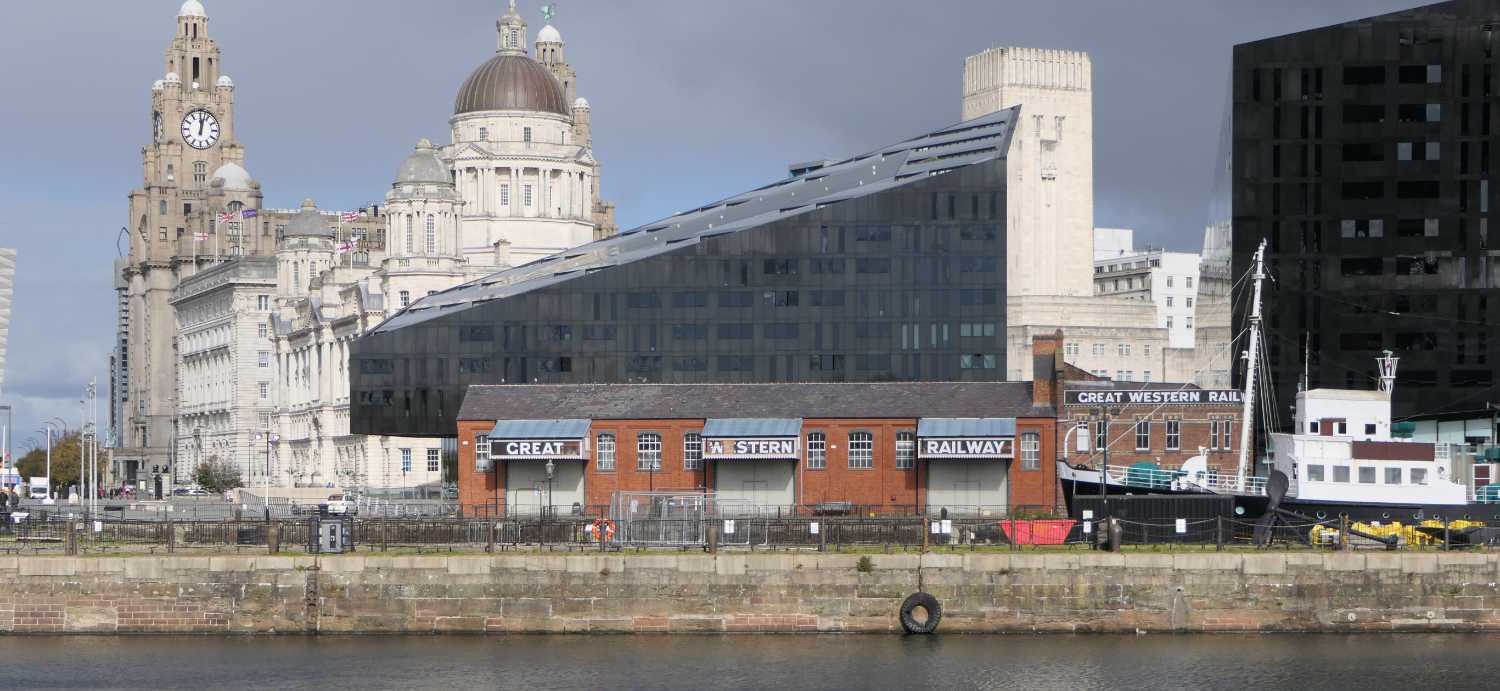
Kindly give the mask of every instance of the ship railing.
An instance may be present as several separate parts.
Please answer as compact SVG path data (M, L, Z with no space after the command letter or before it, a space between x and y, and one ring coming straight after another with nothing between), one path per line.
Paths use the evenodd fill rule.
M1249 477L1241 479L1238 475L1213 472L1188 472L1180 470L1172 470L1143 466L1106 466L1106 475L1110 484L1152 490L1186 490L1199 489L1210 492L1257 495L1265 495L1265 477Z
M1500 485L1482 485L1484 486L1469 487L1467 500L1472 504L1500 504Z

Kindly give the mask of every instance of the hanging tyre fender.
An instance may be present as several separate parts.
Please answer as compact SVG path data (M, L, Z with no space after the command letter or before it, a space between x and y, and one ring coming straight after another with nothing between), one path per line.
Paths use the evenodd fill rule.
M903 602L900 609L899 617L902 628L909 634L930 634L936 631L942 616L942 608L938 599L929 593L917 592L907 597ZM913 614L914 610L920 607L927 612L926 620L918 621Z

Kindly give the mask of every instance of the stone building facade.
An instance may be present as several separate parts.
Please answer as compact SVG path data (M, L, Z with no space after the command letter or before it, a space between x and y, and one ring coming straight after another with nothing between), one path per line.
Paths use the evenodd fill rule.
M269 355L266 321L272 307L269 297L275 290L276 268L273 258L247 257L208 268L181 281L171 300L177 324L177 403L175 453L177 460L166 473L159 466L144 469L154 484L157 474L169 474L172 484L192 483L195 468L201 463L222 462L237 468L246 484L261 486L267 470L263 434L273 406L271 388L274 372Z
M361 437L348 434L347 342L419 298L489 272L614 234L613 207L601 199L588 103L576 95L577 78L558 30L548 25L537 36L535 60L528 55L526 25L512 4L497 23L498 51L462 84L450 123L453 143L436 147L424 139L402 165L385 203L350 212L319 210L309 201L295 209L265 209L262 187L245 168L245 148L236 137L233 82L222 70L220 50L208 33L208 15L200 0L184 1L164 61L165 76L153 84L150 142L143 150L143 185L130 194L130 257L116 265L119 333L113 358L111 426L116 434L115 468L123 481L151 488L159 476L167 485L188 480L204 449L239 464L247 478L270 471L279 482L319 486L344 483L366 489L421 485L441 477L438 442ZM240 324L207 352L186 349L188 341L224 337L221 325L205 326L203 312L220 309L210 321ZM259 439L271 457L250 463L249 439ZM183 284L202 271L214 274L183 289Z

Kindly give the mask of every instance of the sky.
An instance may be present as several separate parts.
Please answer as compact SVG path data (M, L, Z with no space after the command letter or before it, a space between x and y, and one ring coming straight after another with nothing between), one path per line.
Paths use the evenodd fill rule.
M1137 243L1198 251L1224 112L1233 44L1421 5L1413 0L1052 0L827 0L740 2L721 0L559 0L554 21L593 113L595 156L603 164L601 184L623 230L782 178L789 162L851 156L958 121L963 59L992 46L1086 50L1094 65L1095 225L1136 228ZM17 454L52 415L77 426L83 389L92 376L101 382L100 419L107 422L108 359L115 329L111 262L124 250L128 192L142 182L140 151L150 137L150 85L164 75L163 53L172 37L179 0L6 0L6 21L0 28L0 161L0 245L19 249L4 402L14 405ZM235 80L237 133L269 207L292 207L309 195L323 208L353 208L382 198L399 164L419 137L445 143L454 94L469 71L492 55L504 0L204 0L225 73ZM518 2L534 34L544 24L538 0Z

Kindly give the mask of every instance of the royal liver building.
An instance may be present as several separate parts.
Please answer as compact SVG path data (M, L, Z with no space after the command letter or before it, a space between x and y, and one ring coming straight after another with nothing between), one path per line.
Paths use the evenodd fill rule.
M369 491L431 486L441 479L444 452L437 440L349 435L348 342L425 294L614 233L613 206L600 200L598 164L592 156L589 103L575 95L577 75L564 58L564 44L556 28L544 26L529 56L527 26L512 4L497 23L498 50L461 83L450 122L452 143L437 146L422 138L400 162L383 202L352 211L321 209L309 198L295 208L264 209L262 186L245 168L245 147L235 138L234 83L223 74L218 47L208 35L209 17L199 0L182 3L162 76L153 86L150 141L143 151L144 184L131 194L131 253L117 277L121 308L114 419L119 440L116 471L148 491L190 482L195 468L208 461L233 464L250 487L341 487Z

